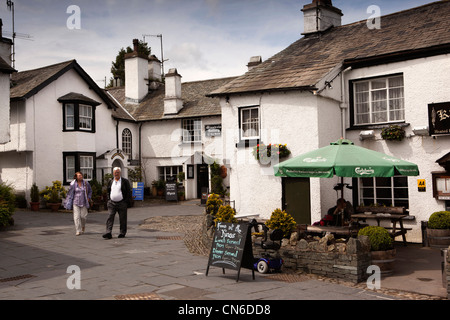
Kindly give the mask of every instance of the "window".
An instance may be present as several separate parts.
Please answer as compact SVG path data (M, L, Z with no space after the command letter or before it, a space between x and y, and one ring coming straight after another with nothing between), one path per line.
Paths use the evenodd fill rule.
M403 176L397 176L390 178L359 178L359 195L360 203L369 206L373 204L381 204L387 206L396 206L409 208L408 183L408 178Z
M72 181L75 173L79 171L83 173L85 179L88 181L96 179L96 153L72 152L64 152L63 155L64 177L64 184L67 185Z
M183 171L182 166L167 166L165 167L158 167L159 173L159 180L163 180L166 181L167 179L167 178L171 177L176 179L178 173Z
M63 131L76 131L95 132L95 107L90 105L85 104L73 103L65 103L63 109Z
M124 129L122 133L122 150L129 158L130 160L132 157L132 134L130 130L128 129Z
M79 105L79 129L82 130L88 130L86 131L92 130L92 106L83 105Z
M260 135L259 107L252 107L250 108L244 108L240 109L240 130L241 140L252 140L259 139Z
M69 104L65 105L65 116L66 114L65 121L65 128L68 130L73 130L75 127L74 109L74 105L72 104Z
M202 138L202 130L201 125L202 127L201 119L186 119L182 121L183 135L183 142L201 142Z
M359 125L385 123L405 121L404 82L403 75L353 82L354 98L354 124Z

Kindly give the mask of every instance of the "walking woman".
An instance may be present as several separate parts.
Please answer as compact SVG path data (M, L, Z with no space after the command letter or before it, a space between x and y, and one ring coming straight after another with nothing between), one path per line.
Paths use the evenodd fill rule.
M73 210L74 220L76 231L76 237L84 233L89 206L89 202L92 196L92 190L89 182L85 181L81 172L76 172L74 178L75 180L71 182L67 196L65 206L66 210Z

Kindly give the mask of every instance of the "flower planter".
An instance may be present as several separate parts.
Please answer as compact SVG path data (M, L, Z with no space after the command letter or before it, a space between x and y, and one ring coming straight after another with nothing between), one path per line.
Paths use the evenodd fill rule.
M383 276L385 276L393 274L394 270L394 265L396 253L396 249L391 249L393 250L381 251L373 251L371 252L372 260L372 264L377 266L380 268L382 277Z
M50 208L52 212L57 212L59 209L61 205L61 203L47 203L47 204Z
M450 245L450 229L431 229L427 228L427 237L429 246L437 248L448 248Z
M39 211L40 206L40 202L30 202L30 205L31 211Z

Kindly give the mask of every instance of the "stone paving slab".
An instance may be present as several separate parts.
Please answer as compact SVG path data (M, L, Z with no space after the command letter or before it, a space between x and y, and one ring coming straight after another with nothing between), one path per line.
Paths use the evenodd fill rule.
M220 268L211 268L208 277L205 276L207 257L190 254L182 240L172 240L167 237L181 237L179 233L144 230L138 227L147 218L156 216L201 215L204 209L196 205L170 205L128 209L129 231L125 239L117 239L119 223L117 217L113 232L114 239L108 240L102 239L107 217L107 212L92 213L89 215L85 234L77 237L73 226L72 215L67 213L36 212L24 211L15 213L16 226L0 233L0 279L23 275L32 276L21 280L0 283L0 300L82 300L107 299L114 300L118 297L138 299L141 293L141 299L154 297L169 300L185 299L204 300L286 300L331 299L376 300L393 299L393 297L377 293L312 279L294 283L288 283L271 279L256 273L256 280L252 280L251 272L245 269L241 271L240 281L236 283L236 272L228 271L224 276ZM81 271L81 289L70 290L67 286L67 281L71 274L67 273L67 268L72 265L79 266Z

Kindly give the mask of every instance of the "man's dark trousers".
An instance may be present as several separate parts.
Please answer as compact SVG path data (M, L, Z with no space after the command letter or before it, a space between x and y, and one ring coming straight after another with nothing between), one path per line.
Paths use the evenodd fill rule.
M119 202L115 202L111 200L109 200L107 204L108 212L109 212L109 216L106 223L106 232L111 234L113 229L114 221L116 213L120 214L119 215L120 229L120 235L121 235L125 236L127 232L127 201L123 200Z

